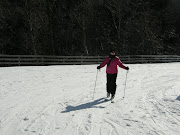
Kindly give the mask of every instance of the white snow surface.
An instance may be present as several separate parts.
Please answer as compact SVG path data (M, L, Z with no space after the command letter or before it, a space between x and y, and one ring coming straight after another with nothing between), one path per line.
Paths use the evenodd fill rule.
M96 65L71 65L49 66L6 67L0 67L0 135L180 135L180 63L165 63L161 64L124 64L130 68L127 78L124 100L123 98L126 76L127 71L118 67L117 88L114 104L109 101L104 101L106 94L106 67L102 68L100 72L97 72ZM95 86L96 74L97 74L96 88Z

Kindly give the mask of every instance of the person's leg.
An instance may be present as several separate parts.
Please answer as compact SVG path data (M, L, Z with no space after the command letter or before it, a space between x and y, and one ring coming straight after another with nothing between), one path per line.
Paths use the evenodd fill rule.
M116 89L117 85L116 86L117 73L115 74L113 74L111 78L111 91L112 97L114 97L116 93Z
M107 82L106 86L107 92L107 97L109 95L110 96L111 91L110 86L111 78L110 74L107 73Z
M113 94L115 94L116 90L116 82L117 74L107 74L107 92Z

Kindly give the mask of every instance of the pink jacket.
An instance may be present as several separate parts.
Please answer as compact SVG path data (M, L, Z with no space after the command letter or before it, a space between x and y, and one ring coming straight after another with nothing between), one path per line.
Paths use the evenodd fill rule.
M117 65L122 68L125 69L125 67L117 56L113 59L112 58L110 65L106 67L106 73L111 74L119 73L118 72ZM110 58L108 55L105 59L100 65L101 68L108 64Z

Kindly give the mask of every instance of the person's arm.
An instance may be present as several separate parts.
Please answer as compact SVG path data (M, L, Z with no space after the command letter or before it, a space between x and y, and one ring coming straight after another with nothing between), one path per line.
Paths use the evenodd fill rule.
M118 59L118 63L117 63L119 67L124 69L129 70L129 67L124 66L122 62L121 62L119 58Z
M102 63L96 68L99 69L105 66L108 62L108 57L106 57Z

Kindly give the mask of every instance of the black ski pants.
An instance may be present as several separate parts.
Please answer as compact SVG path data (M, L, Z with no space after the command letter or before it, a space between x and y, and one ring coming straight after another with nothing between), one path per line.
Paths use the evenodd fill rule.
M116 91L116 85L117 73L115 74L108 74L107 72L107 92L113 95L115 95Z

